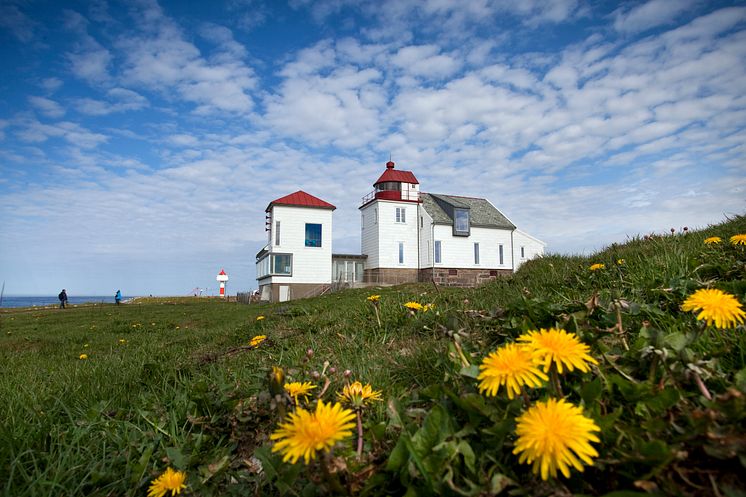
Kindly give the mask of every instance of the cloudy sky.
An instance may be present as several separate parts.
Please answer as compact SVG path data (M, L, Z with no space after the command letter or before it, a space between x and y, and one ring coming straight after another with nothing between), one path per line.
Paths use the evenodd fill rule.
M522 229L547 242L549 252L587 253L630 236L686 226L699 228L746 210L746 8L743 3L696 0L611 2L579 0L322 0L197 2L140 0L123 2L0 0L0 201L0 277L10 294L56 294L62 286L74 294L184 294L196 287L216 288L215 275L223 266L230 276L229 291L255 289L254 257L265 241L264 210L270 200L302 189L334 204L334 252L360 252L359 205L391 155L398 167L415 172L425 192L487 197Z

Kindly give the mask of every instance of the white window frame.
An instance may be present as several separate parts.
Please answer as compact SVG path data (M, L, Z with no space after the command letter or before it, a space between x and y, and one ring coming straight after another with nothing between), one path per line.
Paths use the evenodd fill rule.
M474 248L474 262L475 266L480 264L480 259L479 242L476 242L473 244Z
M281 223L279 220L275 221L275 244L276 246L280 246L280 240L281 242L280 233L280 229Z
M504 265L504 245L499 243L498 248L499 265Z
M406 224L406 208L402 207L396 207L395 216L395 222L401 224Z
M404 242L399 241L401 242L398 242L398 264L403 265L404 263Z
M521 257L522 259L525 258L525 247L523 246L520 247L521 251Z
M435 240L434 251L434 263L437 264L441 264L442 262L442 241L440 240Z

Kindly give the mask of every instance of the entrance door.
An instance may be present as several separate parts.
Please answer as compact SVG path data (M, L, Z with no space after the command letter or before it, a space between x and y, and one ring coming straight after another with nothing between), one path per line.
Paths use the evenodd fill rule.
M289 286L285 285L281 285L280 287L279 285L279 301L281 302L288 301L289 299Z

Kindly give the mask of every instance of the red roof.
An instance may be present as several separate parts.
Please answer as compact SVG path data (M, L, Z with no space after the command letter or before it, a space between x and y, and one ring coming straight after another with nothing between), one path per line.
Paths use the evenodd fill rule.
M285 205L318 208L329 209L336 210L335 206L303 191L299 190L299 191L271 201L267 207L266 212L270 210L273 205Z
M221 273L220 271L219 275L226 275L225 271L223 270L225 269L221 269Z
M395 163L390 161L386 165L387 168L374 184L374 186L384 182L395 182L415 184L419 184L419 182L411 171L394 170Z

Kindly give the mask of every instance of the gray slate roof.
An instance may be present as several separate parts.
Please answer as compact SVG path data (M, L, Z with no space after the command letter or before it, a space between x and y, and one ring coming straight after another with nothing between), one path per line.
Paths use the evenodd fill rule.
M470 226L508 229L517 229L507 218L490 203L486 199L470 197L456 196L440 194L421 193L420 197L422 201L422 205L428 214L432 217L435 224L442 224L453 225L453 220L444 208L449 204L454 207L459 208L468 208L470 211Z

